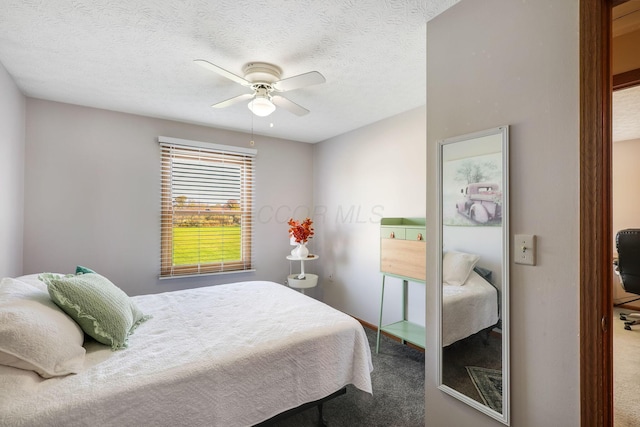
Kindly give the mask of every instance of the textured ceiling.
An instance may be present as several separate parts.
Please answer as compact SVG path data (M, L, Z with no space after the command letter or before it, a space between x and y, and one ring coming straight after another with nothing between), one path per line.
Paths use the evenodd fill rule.
M306 0L302 1L268 0L159 0L142 2L127 0L0 0L0 61L26 96L248 132L253 128L255 133L306 142L317 142L419 106L426 104L426 22L460 0ZM279 65L283 78L318 70L326 79L326 83L284 93L286 97L311 111L307 116L299 117L280 109L267 118L253 117L244 102L221 110L209 105L248 92L246 88L194 63L193 59L204 59L240 76L245 63L260 61Z

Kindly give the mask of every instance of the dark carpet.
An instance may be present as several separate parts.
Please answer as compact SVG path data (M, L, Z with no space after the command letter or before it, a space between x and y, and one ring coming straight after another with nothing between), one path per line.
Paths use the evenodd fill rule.
M459 341L443 349L443 367L442 378L444 384L460 392L481 403L485 403L477 388L469 374L467 367L477 367L494 370L501 371L502 367L501 359L502 355L501 351L501 336L498 334L490 334L487 339L487 335L482 332ZM491 394L491 389L486 392Z
M346 394L325 403L323 413L326 425L332 427L419 427L424 426L424 353L381 335L379 354L375 353L376 332L365 327L371 348L373 368L372 376L373 396L349 385ZM275 427L301 427L318 425L318 410L314 407L274 424Z

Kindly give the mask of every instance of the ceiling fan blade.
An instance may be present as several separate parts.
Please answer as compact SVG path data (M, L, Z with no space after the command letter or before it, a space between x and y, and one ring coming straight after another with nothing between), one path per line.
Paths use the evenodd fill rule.
M278 107L280 107L296 115L301 116L308 114L310 110L308 110L303 107L284 97L277 95L271 96L271 101Z
M224 108L235 104L242 101L252 99L254 96L254 94L243 94L237 96L218 103L212 105L211 107L216 108Z
M273 83L272 86L276 91L283 92L293 90L300 88L317 84L324 83L326 80L323 75L316 71L309 72L281 80Z
M233 81L244 86L251 86L251 82L248 81L242 77L241 77L203 59L197 59L193 61L201 66Z

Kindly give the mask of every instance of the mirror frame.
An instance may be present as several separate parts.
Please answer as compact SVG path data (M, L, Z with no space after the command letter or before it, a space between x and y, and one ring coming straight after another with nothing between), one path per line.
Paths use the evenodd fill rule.
M510 369L509 308L509 265L510 243L509 218L509 125L498 127L438 141L438 210L437 214L438 232L437 293L437 341L438 345L437 364L437 385L440 390L458 399L485 414L505 424L510 426ZM499 310L500 314L502 335L502 378L503 400L502 413L498 412L453 388L444 384L442 379L443 373L442 320L443 306L442 268L443 252L443 150L445 146L461 142L467 142L492 135L500 135L502 139L502 190L503 194L502 209L502 285Z

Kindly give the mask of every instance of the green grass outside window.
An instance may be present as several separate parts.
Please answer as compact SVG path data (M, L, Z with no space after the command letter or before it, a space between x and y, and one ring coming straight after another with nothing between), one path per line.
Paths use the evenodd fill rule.
M173 228L173 266L200 264L236 261L241 259L241 226L220 226L218 227L177 227Z

